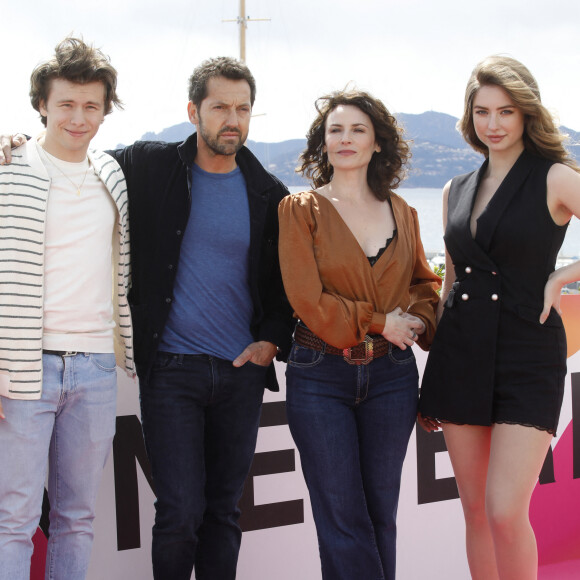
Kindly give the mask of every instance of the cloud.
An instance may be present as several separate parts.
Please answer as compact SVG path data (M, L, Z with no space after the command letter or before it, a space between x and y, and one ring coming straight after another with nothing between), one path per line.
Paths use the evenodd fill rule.
M265 114L252 120L252 139L274 141L303 136L314 114L313 102L318 96L352 81L382 98L393 111L417 113L432 109L457 116L461 114L464 87L473 65L491 53L507 53L523 61L538 78L545 103L558 112L562 123L580 130L580 113L576 104L580 95L580 75L576 74L580 59L575 29L580 15L580 4L573 0L557 0L531 8L526 0L503 1L489 0L482 5L462 1L394 0L303 0L275 3L265 0L246 0L247 14L254 18L271 18L271 22L249 22L247 30L247 61L257 80L258 90L255 112ZM18 3L13 1L10 10L3 12L3 46L12 47L3 57L3 88L0 92L0 111L8 129L22 128L32 133L41 127L28 102L28 79L33 66L50 55L56 43L72 31L103 48L119 71L119 91L126 104L126 110L109 116L97 139L97 146L112 146L120 142L129 143L147 131L157 131L186 120L187 80L195 65L212 55L238 55L238 25L221 21L237 17L237 0L202 1L104 0L97 5L60 0L47 3L37 0Z

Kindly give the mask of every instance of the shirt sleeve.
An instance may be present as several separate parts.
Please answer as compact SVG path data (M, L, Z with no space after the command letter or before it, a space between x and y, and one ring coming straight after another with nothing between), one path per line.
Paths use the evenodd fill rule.
M350 300L323 287L315 255L315 244L314 237L317 226L308 198L299 194L294 194L283 199L279 207L280 240L279 244L280 262L283 281L287 296L296 316L302 320L314 334L326 342L338 348L346 348L362 342L366 333L379 333L384 329L384 314L375 313L370 302Z
M426 327L425 332L419 336L418 343L422 349L428 350L434 336L436 327L436 313L439 297L437 291L441 286L441 279L432 270L427 262L420 236L420 231L417 213L414 208L410 208L412 213L416 244L415 259L411 284L409 290L410 304L408 312L422 320Z

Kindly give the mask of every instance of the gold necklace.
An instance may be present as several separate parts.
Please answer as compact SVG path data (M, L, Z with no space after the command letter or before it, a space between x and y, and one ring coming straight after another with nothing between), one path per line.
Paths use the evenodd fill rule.
M53 162L48 153L47 153L42 146L41 149L45 157L51 164L54 167L71 183L76 190L76 196L80 198L81 190L84 184L90 167L90 163L89 162L81 183L79 185L75 184L71 178L57 165Z

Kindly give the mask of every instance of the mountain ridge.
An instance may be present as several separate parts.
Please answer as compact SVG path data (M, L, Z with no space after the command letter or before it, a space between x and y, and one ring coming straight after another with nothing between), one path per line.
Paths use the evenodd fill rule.
M395 115L399 124L404 128L406 138L410 141L412 156L407 178L402 185L406 188L441 188L452 177L475 170L482 162L484 157L470 148L456 129L457 118L447 114L434 111L428 111L420 114L399 113ZM299 163L299 156L305 147L306 139L291 139L276 143L258 142L249 139L246 144L263 165L287 185L308 187L308 181L294 171ZM182 141L193 133L193 126L188 121L165 129L158 133L148 132L143 135L142 140L151 140L173 142ZM580 159L580 133L562 126L561 131L569 136L568 148L576 159Z

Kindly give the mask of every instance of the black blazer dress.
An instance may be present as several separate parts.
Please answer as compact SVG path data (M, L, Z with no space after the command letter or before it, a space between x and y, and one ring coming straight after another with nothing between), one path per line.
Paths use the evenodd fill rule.
M470 218L479 184L487 166L487 160L479 170L453 179L448 197L448 219L444 237L446 246L454 265L457 278L448 297L430 352L423 377L419 410L423 415L447 422L488 426L495 422L532 426L555 434L562 402L566 369L566 338L561 318L553 308L544 325L538 321L543 307L544 286L554 267L567 227L554 224L547 206L547 174L553 162L523 151L478 219L475 239L471 235Z

